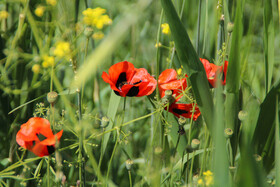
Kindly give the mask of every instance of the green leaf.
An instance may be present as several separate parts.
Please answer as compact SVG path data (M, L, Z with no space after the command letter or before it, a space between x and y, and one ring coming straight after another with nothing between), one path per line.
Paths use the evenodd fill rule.
M271 144L274 143L274 138L275 134L274 131L275 127L275 123L276 105L278 105L278 103L276 103L276 97L279 91L278 91L280 87L280 81L277 82L271 89L266 96L260 107L260 113L259 111L258 119L252 142L255 148L256 153L265 157L263 161L264 162L264 167L268 169L272 167L273 166L265 164L267 161L271 162L268 156L269 153L274 150L274 148L275 147L271 147ZM271 149L273 149L273 150L269 151Z
M112 90L108 109L107 113L107 116L110 120L109 124L105 131L107 131L113 128L113 124L117 111L120 101L121 97L116 95ZM102 142L102 146L101 153L103 155L107 146L108 142L111 132L104 134L104 138Z
M193 90L197 103L209 129L212 129L213 125L213 102L205 72L204 68L198 57L186 31L177 13L171 0L161 0L162 6L164 10L168 23L170 27L172 36L174 40L177 53L182 65L186 71L191 83Z
M274 31L273 16L273 12L271 0L265 0L264 3L264 15L263 19L264 23L264 46L265 66L265 82L266 94L271 87L273 70L274 62Z

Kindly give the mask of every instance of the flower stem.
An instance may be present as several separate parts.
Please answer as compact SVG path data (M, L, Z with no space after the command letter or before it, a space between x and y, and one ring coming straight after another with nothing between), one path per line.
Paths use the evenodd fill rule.
M129 180L130 187L132 187L132 183L131 172L132 171L128 170Z
M50 160L51 156L49 154L47 164L47 186L50 187Z

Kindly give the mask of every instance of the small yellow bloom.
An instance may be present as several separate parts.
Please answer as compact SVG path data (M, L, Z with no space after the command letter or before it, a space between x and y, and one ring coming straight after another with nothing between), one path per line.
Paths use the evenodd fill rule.
M102 32L97 32L93 34L92 37L93 39L98 40L102 39L104 37L104 33Z
M35 15L39 17L42 17L44 13L45 9L45 7L40 5L35 9Z
M83 11L84 18L83 19L84 24L95 27L98 29L102 29L104 26L105 25L109 25L113 22L112 21L106 13L106 10L99 7L98 7L94 9L89 8Z
M155 44L155 48L161 47L162 45L160 42Z
M47 4L53 6L55 6L57 3L57 1L55 0L46 0Z
M40 71L40 65L38 64L36 64L32 66L32 71L36 74L38 74Z
M1 11L0 12L0 21L2 19L6 19L9 15L9 13L7 11L3 10Z
M203 185L204 183L202 179L199 179L197 182L198 185Z
M170 33L170 29L169 24L165 23L163 23L162 25L161 23L162 33L167 35L168 34Z
M206 186L209 186L214 184L213 173L209 170L205 172L203 172L203 173Z
M43 55L43 60L42 65L44 68L48 68L49 67L54 66L55 62L55 60L53 56L51 56L45 55L44 57Z
M182 68L178 68L180 69L177 69L177 74L180 75L181 75L182 71Z
M62 41L58 42L57 41L56 46L54 51L54 55L60 57L68 57L71 51L70 48L70 43Z

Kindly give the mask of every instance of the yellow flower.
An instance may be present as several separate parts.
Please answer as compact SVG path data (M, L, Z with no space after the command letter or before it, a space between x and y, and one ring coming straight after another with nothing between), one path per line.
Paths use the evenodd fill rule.
M162 25L161 23L162 33L167 35L168 34L170 33L170 29L169 24L165 23L163 23Z
M48 68L49 67L54 66L55 62L53 61L55 60L53 56L51 56L45 55L44 57L43 55L43 60L42 65L44 68Z
M198 185L203 185L204 183L202 179L199 179L197 182Z
M32 71L36 74L38 74L40 71L40 65L38 64L36 64L32 66Z
M182 71L182 68L178 68L180 69L177 69L177 74L180 75L181 75Z
M67 57L69 56L71 51L70 48L70 43L62 41L58 42L57 41L56 46L54 51L54 55L60 57Z
M35 9L35 15L39 17L42 17L44 13L45 9L45 7L40 5Z
M206 186L209 186L214 184L213 173L209 170L205 171L207 172L203 172L205 182Z
M84 24L95 27L99 29L101 29L105 26L103 25L109 25L113 22L112 21L107 14L103 14L106 13L106 10L99 7L98 7L94 9L89 8L83 11L84 18L83 19Z
M1 11L0 12L0 21L2 19L6 19L9 15L9 13L7 11L3 10Z
M46 0L47 4L53 6L55 6L57 3L57 1L55 0Z
M155 48L161 47L162 45L160 42L155 44Z
M97 32L93 34L92 37L93 39L98 40L102 39L104 37L104 33L102 32Z

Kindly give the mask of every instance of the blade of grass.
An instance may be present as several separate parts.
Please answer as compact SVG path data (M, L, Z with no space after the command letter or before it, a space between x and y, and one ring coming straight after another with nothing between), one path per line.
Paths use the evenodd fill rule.
M274 62L274 31L273 16L273 12L271 0L268 0L264 1L264 15L263 19L264 25L264 42L265 70L265 90L267 94L270 89L272 81L272 77Z
M206 78L206 74L202 64L199 59L197 54L183 25L174 7L173 3L169 0L161 0L162 6L165 12L165 15L170 26L171 31L175 44L177 53L180 60L189 77L197 103L209 129L212 129L213 125L213 102L212 97L210 91L208 82Z
M226 139L224 133L224 114L223 97L222 92L223 94L223 89L221 84L218 84L216 89L215 92L216 103L215 108L215 130L213 130L213 137L215 149L214 150L214 178L215 186L231 186L229 181L229 167L228 154L226 150Z
M105 132L111 130L113 128L113 124L117 111L120 101L121 97L116 95L112 90L108 109L107 113L107 116L110 120L109 124L105 131ZM104 134L104 138L102 142L102 146L101 155L104 155L105 150L108 143L108 142L111 132Z

